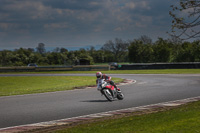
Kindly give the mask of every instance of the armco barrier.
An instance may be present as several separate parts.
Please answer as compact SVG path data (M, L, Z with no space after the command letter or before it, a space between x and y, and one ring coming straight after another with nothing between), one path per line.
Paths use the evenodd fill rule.
M53 67L0 67L0 72L36 72L41 71L39 72L44 71L97 71L110 70L110 66L108 65L81 65L79 66L69 66L55 67L57 66Z
M200 62L191 62L187 63L138 63L126 65L121 65L121 67L118 67L118 70L135 70L150 69L196 69L200 68Z
M140 63L125 65L120 65L120 67L116 68L115 67L111 67L108 65L87 65L69 66L65 66L57 67L59 66L51 67L0 67L0 72L29 72L46 71L95 71L112 70L116 69L121 70L134 70L151 69L199 69L200 67L200 62L196 62L192 63L191 62L189 63Z
M31 72L35 71L35 67L0 67L0 72Z
M65 66L61 67L35 67L35 71L68 71L73 70L73 66Z
M84 66L78 65L80 66L73 66L73 70L76 71L99 71L102 70L100 71L105 70L110 70L110 66L108 65L82 65Z

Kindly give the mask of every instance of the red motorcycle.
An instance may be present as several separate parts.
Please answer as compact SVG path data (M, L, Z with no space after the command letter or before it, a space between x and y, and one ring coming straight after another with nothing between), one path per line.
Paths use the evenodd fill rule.
M119 88L116 88L112 85L107 82L103 79L102 79L99 81L100 83L101 88L99 89L103 96L104 95L108 101L112 101L116 98L119 100L123 100L124 98L124 96Z

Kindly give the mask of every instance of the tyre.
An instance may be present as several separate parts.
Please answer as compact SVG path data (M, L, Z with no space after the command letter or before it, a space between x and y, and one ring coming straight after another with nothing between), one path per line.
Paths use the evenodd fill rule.
M119 100L123 100L124 99L124 95L122 93L118 93L117 96L118 101Z
M102 90L104 95L108 101L113 101L114 99L111 93L108 89L103 89L105 90Z

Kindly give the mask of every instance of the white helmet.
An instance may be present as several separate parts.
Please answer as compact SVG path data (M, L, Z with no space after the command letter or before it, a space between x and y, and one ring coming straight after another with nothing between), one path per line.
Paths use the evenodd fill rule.
M97 78L101 78L102 77L102 73L101 72L97 72L96 75Z

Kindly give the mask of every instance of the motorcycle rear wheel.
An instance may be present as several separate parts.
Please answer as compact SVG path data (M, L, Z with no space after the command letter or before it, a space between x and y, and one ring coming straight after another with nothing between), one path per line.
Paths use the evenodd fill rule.
M124 99L124 95L122 93L118 93L117 96L118 101L119 100L123 100Z

